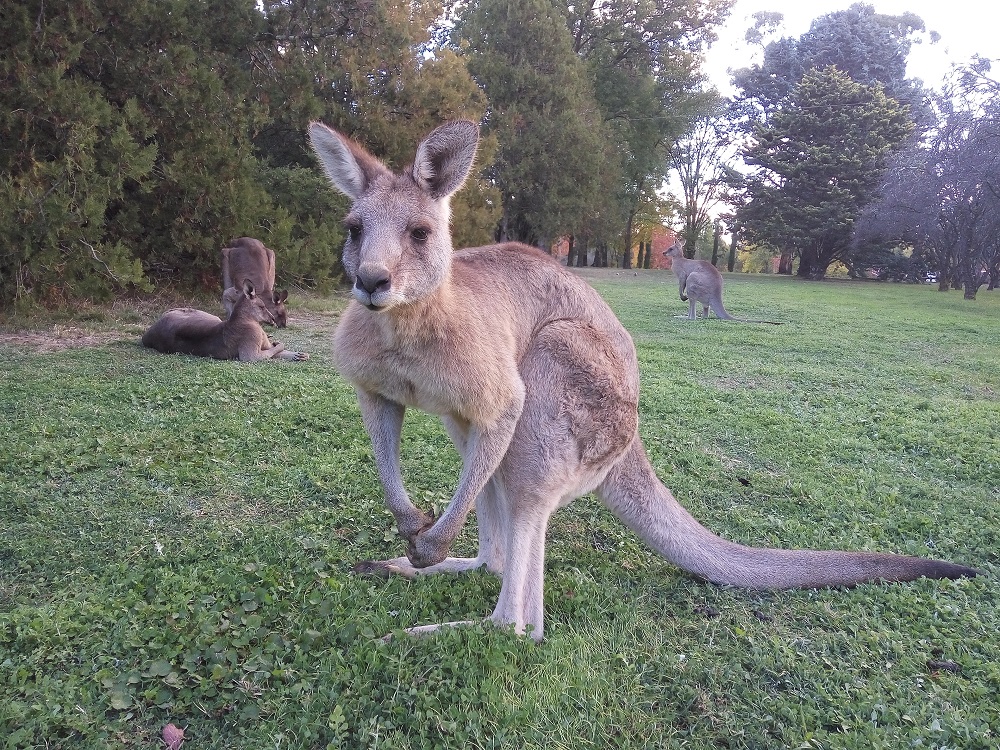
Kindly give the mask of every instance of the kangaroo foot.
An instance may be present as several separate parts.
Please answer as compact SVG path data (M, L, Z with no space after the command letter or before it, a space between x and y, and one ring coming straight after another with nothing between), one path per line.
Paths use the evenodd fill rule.
M416 571L406 558L398 558L393 560L375 561L368 560L359 562L353 566L352 570L355 574L387 578L393 575L401 575L410 579L417 577Z

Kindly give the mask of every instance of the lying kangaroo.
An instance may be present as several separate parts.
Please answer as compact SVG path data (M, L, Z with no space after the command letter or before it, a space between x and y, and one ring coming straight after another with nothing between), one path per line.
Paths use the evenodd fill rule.
M352 300L333 337L336 366L356 389L364 424L371 438L387 505L408 545L407 557L358 564L357 572L416 575L473 570L482 566L503 577L498 603L489 619L539 640L543 637L543 577L546 527L552 513L581 495L594 490L610 510L655 550L694 576L713 582L758 588L849 586L864 581L974 576L974 569L946 562L870 552L807 551L749 548L715 536L687 513L655 475L637 431L639 381L633 340L596 291L541 252L515 242L451 251L449 197L461 187L475 159L479 129L472 122L454 121L436 128L419 144L413 166L396 175L355 142L319 123L310 125L311 142L329 179L354 202L347 216L343 265L354 282ZM404 487L400 465L401 428L407 406L440 415L463 460L457 488L449 506L437 520L413 506ZM476 558L445 557L475 503L480 549ZM420 634L444 626L427 624L407 631Z
M671 260L671 268L678 278L680 299L689 302L688 320L696 320L696 302L702 302L702 317L708 318L709 308L721 319L738 322L763 323L781 326L780 322L732 317L727 311L722 303L723 276L712 263L702 260L695 260L684 258L682 245L677 241L662 254Z
M288 294L287 290L275 291L275 256L273 251L258 240L250 237L244 237L233 241L229 247L223 248L221 252L222 260L223 289L238 288L242 279L249 279L254 285L259 296L263 298L271 315L271 320L267 321L278 328L285 328L287 324L287 311L285 305ZM222 301L228 315L232 313L231 301L224 296Z
M260 322L274 320L263 299L256 294L253 282L245 279L240 290L228 288L223 298L232 305L232 311L226 321L210 313L192 308L179 308L168 310L143 334L142 341L143 345L163 353L179 353L225 360L238 360L248 362L277 358L289 361L300 361L309 359L308 353L285 350L283 343L271 342Z

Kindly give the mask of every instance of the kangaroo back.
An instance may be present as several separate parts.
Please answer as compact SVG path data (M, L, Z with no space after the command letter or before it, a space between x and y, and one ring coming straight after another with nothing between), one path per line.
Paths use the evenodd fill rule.
M233 241L229 247L221 250L223 291L233 288L239 290L245 280L249 280L268 308L272 320L266 321L280 328L287 326L287 311L285 305L288 293L286 289L279 292L274 289L275 283L275 253L258 240L250 237L243 237ZM223 304L228 314L232 313L233 299L224 295Z

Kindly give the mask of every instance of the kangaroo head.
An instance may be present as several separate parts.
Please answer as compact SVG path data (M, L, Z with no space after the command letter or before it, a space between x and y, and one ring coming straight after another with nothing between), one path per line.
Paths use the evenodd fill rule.
M244 279L237 302L229 319L234 319L239 316L248 317L259 323L268 323L276 325L274 316L268 309L265 299L257 295L253 283L248 279Z
M276 328L285 328L287 325L287 310L285 304L288 294L287 290L278 291L274 290L271 294L268 306L269 311L273 317L274 324Z
M357 300L372 310L385 310L419 300L433 293L447 279L451 261L450 198L463 184L472 166L478 143L478 126L468 121L453 121L437 127L419 144L413 164L400 174L395 174L357 143L320 123L311 123L309 131L311 144L332 184L354 202L344 222L348 233L343 253L343 266L354 284L353 293Z
M664 256L670 258L683 258L683 246L678 238L666 251L662 252Z

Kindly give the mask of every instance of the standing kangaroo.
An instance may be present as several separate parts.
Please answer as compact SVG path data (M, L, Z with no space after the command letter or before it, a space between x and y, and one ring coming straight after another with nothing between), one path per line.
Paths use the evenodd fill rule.
M329 179L354 202L347 216L343 266L354 283L352 300L334 335L334 356L339 371L354 385L388 505L408 546L407 557L358 564L358 572L417 575L485 568L503 577L499 598L490 620L540 640L543 635L543 577L546 527L552 513L581 495L594 490L610 510L657 552L688 572L713 582L758 588L847 586L866 581L973 576L977 571L953 563L878 553L749 548L715 536L687 513L655 475L637 431L639 381L633 340L595 290L541 252L515 242L453 251L449 226L449 197L461 187L475 159L479 129L472 122L454 121L436 128L419 144L413 165L396 175L361 146L319 122L310 125L310 140ZM437 520L412 505L403 484L400 465L401 428L407 406L439 414L463 461L455 495ZM475 558L445 557L475 503L480 548ZM444 625L412 627L409 633L426 633Z
M275 291L275 256L273 251L258 240L250 237L243 237L233 241L229 247L223 248L221 252L222 262L223 289L238 288L244 279L249 279L254 285L258 295L262 297L271 315L271 319L267 321L277 328L285 328L287 324L287 311L285 305L288 294L287 290ZM232 299L223 295L223 305L228 315L232 313Z
M671 260L671 268L679 280L679 293L681 301L689 301L688 319L693 320L697 319L696 302L702 303L702 317L708 319L709 308L721 319L738 322L763 323L777 325L782 323L773 321L738 318L731 316L724 307L722 299L723 276L713 264L707 261L684 258L682 247L678 240L662 254Z
M233 307L226 322L211 313L192 308L175 308L164 313L143 335L142 344L163 353L179 353L225 360L236 360L251 362L275 358L291 361L309 360L308 353L285 350L282 343L272 343L260 323L266 321L273 322L273 318L263 299L256 294L253 282L245 279L240 290L229 288L223 296Z

